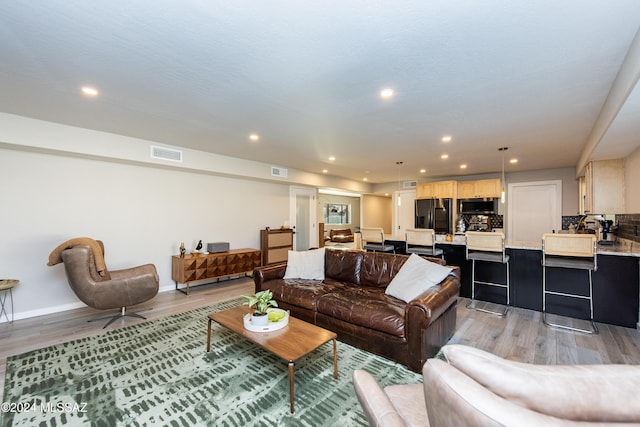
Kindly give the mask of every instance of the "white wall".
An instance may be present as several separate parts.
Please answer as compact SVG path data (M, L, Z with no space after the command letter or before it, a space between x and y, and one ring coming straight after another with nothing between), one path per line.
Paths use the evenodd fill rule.
M173 289L174 284L171 280L171 256L176 254L181 241L191 250L197 242L229 241L231 248L259 247L259 230L267 226L278 227L289 221L289 186L300 184L313 187L329 187L361 193L370 191L371 185L339 178L290 169L287 178L270 176L272 165L172 146L183 151L183 163L150 159L150 145L168 146L149 141L0 113L0 277L19 279L21 283L14 289L15 319L23 318L83 306L68 287L62 265L47 268L48 255L56 246L71 238L84 236L104 240L107 266L111 270L147 263L155 264L160 277L161 290Z
M640 148L638 148L625 159L625 205L626 213L632 214L635 213L640 213L640 192L636 183L640 182Z
M390 197L386 197L373 195L363 195L362 202L362 214L363 218L361 226L364 227L382 227L385 233L391 234L392 230L392 200Z
M534 182L539 181L562 180L562 216L569 216L578 215L579 205L578 206L579 196L579 191L575 168L559 168L557 169L549 169L520 172L511 172L506 175L507 184L511 183Z
M177 254L180 242L184 241L187 249L192 249L199 238L204 242L229 241L232 248L259 247L259 230L267 226L280 226L289 216L289 185L221 177L195 173L30 152L0 149L0 198L2 205L0 220L2 227L0 250L0 269L2 277L19 279L21 283L14 291L16 319L81 306L67 284L62 264L52 267L46 266L50 251L69 238L85 236L104 240L107 266L112 270L148 263L156 264L162 287L174 287L171 277L171 256Z

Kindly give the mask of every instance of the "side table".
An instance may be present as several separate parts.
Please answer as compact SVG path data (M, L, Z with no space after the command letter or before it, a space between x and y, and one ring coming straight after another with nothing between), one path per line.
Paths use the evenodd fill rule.
M13 323L14 319L14 314L13 301L12 290L20 281L16 279L2 279L0 282L0 292L2 292L2 295L0 295L0 322L3 314L9 323ZM9 320L8 313L6 309L6 304L7 294L10 298L11 302L11 314L12 312L11 320Z

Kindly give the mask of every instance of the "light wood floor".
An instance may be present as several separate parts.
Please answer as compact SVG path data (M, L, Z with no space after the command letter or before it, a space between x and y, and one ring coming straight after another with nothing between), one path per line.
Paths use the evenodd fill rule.
M546 327L541 323L541 313L511 307L506 319L465 308L466 299L461 298L458 309L456 333L449 343L466 344L489 351L500 356L538 364L601 364L605 363L640 364L640 332L635 329L631 329L602 324L598 324L600 334L592 335L563 331ZM7 357L43 347L84 337L103 333L107 330L119 328L146 321L128 317L115 322L106 329L102 329L108 320L87 322L105 314L87 307L54 314L0 324L0 385L0 402L2 399ZM174 291L160 293L152 300L139 306L135 310L151 320L232 299L253 293L254 289L252 278L241 278L193 288L190 296ZM559 318L565 322L572 319Z

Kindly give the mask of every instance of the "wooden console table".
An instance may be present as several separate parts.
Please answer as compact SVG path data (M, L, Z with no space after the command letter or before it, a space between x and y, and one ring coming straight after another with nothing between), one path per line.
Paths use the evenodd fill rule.
M252 272L254 268L260 266L262 254L258 249L245 248L232 250L225 252L205 254L190 254L183 257L176 255L172 257L172 279L177 284L175 289L189 296L190 286L192 282L216 279L218 282L220 278ZM177 285L181 282L187 286L182 289Z

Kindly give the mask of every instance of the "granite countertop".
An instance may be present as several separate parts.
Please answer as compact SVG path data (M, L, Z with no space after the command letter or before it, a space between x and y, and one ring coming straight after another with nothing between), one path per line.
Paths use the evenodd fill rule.
M618 239L614 245L598 245L597 250L598 254L606 255L629 256L640 257L640 243L639 243L624 239ZM542 250L542 242L507 241L505 245L506 248L515 249Z
M640 257L640 243L625 239L618 239L614 245L598 245L597 254L608 255L627 256ZM542 240L538 241L506 241L505 246L508 249L542 250ZM445 241L445 235L436 235L436 241L438 244L461 245L465 245L465 236L456 234L451 242Z

